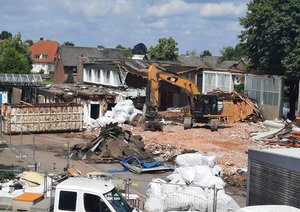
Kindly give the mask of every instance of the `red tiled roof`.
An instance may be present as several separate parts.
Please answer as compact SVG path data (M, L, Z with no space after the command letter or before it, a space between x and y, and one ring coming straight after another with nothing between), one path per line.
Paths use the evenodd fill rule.
M36 62L53 63L57 55L59 44L58 42L49 40L40 40L36 42L31 46L30 47L31 55L34 61ZM37 55L47 55L47 56L36 58Z

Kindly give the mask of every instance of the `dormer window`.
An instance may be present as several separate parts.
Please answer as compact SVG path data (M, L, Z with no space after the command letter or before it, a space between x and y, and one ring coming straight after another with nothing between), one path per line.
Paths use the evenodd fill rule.
M44 54L39 54L35 55L35 58L38 59L47 59L48 57L48 55Z

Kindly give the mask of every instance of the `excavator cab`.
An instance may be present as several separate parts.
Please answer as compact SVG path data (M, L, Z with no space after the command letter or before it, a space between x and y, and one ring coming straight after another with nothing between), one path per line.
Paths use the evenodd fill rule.
M196 117L202 118L203 117L209 115L214 115L218 114L218 96L212 95L200 95L195 98L194 99L194 109L192 110L192 114Z
M191 117L186 117L184 121L184 128L186 129L190 129L193 125L193 123L207 123L209 124L212 131L216 131L217 130L220 123L220 119L225 117L229 117L233 115L233 103L231 100L227 100L216 95L198 95L193 97L191 109Z

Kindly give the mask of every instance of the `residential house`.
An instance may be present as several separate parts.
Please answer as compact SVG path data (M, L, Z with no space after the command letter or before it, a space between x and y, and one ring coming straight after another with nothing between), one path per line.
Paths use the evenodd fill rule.
M148 74L139 71L140 65L133 60L125 58L121 50L119 49L112 49L97 47L99 48L87 47L65 46L61 46L59 49L59 55L54 76L55 83L64 83L68 77L72 76L75 82L79 85L85 87L92 87L99 90L110 89L110 93L108 94L95 95L96 98L91 98L85 99L83 103L84 107L84 117L96 118L100 117L103 106L103 102L107 102L108 107L112 107L116 103L125 99L131 99L137 104L136 107L139 107L141 99L145 102L145 92L140 90L141 87L145 90L147 83L146 75Z
M89 47L67 46L60 46L58 53L58 59L55 70L54 77L54 83L64 83L67 79L70 74L73 78L75 82L83 83L84 82L91 82L95 79L94 73L90 72L91 68L88 68L84 71L83 63L88 61L89 58L94 58L98 60L106 60L121 59L125 59L125 57L120 49L113 49L97 47ZM106 73L102 73L108 75L112 69ZM103 82L106 84L108 82ZM97 80L94 82L97 83ZM116 83L118 82L113 82Z
M53 76L58 53L59 43L55 41L49 40L45 40L41 37L40 40L34 43L30 47L31 54L33 61L31 73L38 73L43 75L41 76L48 78Z
M236 61L224 61L218 64L218 57L210 56L203 58L199 56L180 56L178 59L182 65L192 67L183 71L178 71L177 74L180 74L192 80L196 84L199 89L201 93L206 93L218 88L224 91L233 92L235 85L243 84L244 79L244 75L246 68L246 64L244 60ZM212 64L207 63L212 61Z

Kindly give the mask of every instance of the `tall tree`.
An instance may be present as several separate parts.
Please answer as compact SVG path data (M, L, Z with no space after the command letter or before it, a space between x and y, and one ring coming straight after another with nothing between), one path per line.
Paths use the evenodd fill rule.
M295 88L298 83L295 79L300 77L300 17L300 7L299 0L289 0L285 1L281 0L253 0L248 5L248 10L246 16L240 19L240 23L244 28L240 35L240 39L245 44L250 60L250 67L264 71L270 74L276 74L285 75L287 78L286 85L289 85L288 91L289 95L290 112L287 118L294 119L295 115L295 106L298 96Z
M193 51L186 51L186 55L189 56L197 56L198 54L196 50L191 50Z
M75 46L75 44L74 43L69 41L65 41L63 44L63 46Z
M12 34L11 33L6 31L2 31L0 34L0 40L2 40L7 39L12 37Z
M21 38L21 34L17 35L4 40L0 40L0 73L24 74L26 74L30 73L32 66L32 61L30 52L29 47L25 44L22 43Z
M29 39L28 39L24 41L24 44L27 44L29 47L33 45L33 40Z
M240 19L240 22L244 29L239 36L241 40L245 45L250 59L250 64L252 68L259 69L270 73L283 74L287 76L300 76L300 29L300 7L299 0L289 0L285 1L279 0L255 0L249 2L246 16Z
M222 62L226 60L237 61L238 61L242 58L247 58L247 56L244 45L240 43L241 44L237 44L235 47L229 46L223 47L223 48L220 52L221 56L219 62Z
M207 56L212 56L211 52L208 50L204 50L204 51L200 53L200 57L203 58Z
M119 44L115 47L121 49L123 53L127 58L131 58L132 56L132 49L128 47L128 48L125 47L120 44Z
M160 38L158 39L158 43L156 46L152 46L149 48L150 56L151 54L151 59L158 60L170 60L172 61L177 60L178 54L178 50L179 50L177 46L179 44L171 37L169 38Z
M147 52L147 48L145 44L143 43L138 43L137 46L136 44L132 50L132 54L136 54L145 55Z

